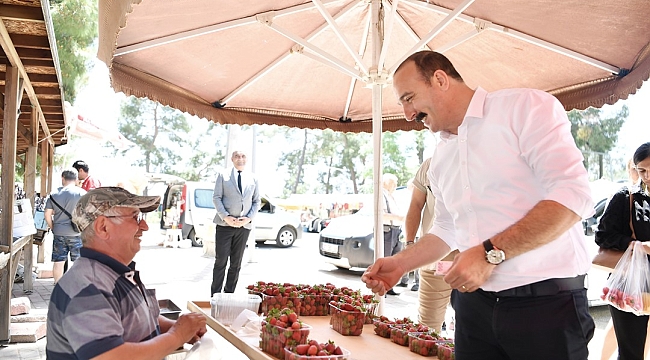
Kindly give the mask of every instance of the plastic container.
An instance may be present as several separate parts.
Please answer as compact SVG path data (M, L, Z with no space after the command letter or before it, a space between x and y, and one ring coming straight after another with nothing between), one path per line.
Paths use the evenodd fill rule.
M296 330L289 328L284 328L269 324L266 321L262 321L262 326L260 348L265 352L282 360L285 356L284 347L307 343L308 337L312 326L303 323L300 329Z
M369 303L363 305L367 308L365 322L365 324L374 324L374 319L377 317L378 303Z
M330 303L331 325L333 329L343 335L359 336L362 332L366 316L365 311L349 311L343 310L336 306Z
M453 343L449 343L447 344L440 344L438 345L438 349L437 356L439 360L454 360L455 358L455 350L454 345Z
M350 359L351 352L349 350L342 348L341 349L343 353L342 355L332 355L316 356L300 355L292 351L290 347L285 347L284 352L284 359L287 360L346 360Z
M383 322L376 319L373 322L374 328L374 332L378 335L385 338L390 338L390 326L392 325L385 322Z
M230 325L241 312L245 309L247 309L257 313L261 302L261 297L254 295L226 293L215 293L211 300L211 316L224 325Z
M438 346L446 344L453 343L453 340L449 339L445 339L440 337L436 334L431 332L427 333L419 332L408 332L409 340L409 350L420 355L425 356L437 356L438 352ZM432 339L426 339L421 336L430 335Z
M258 295L261 296L261 301L260 312L263 314L268 314L270 309L276 309L281 310L285 308L288 308L292 310L297 314L301 315L302 295L298 297L272 296L261 293Z
M303 294L299 316L329 316L329 303L331 295L327 294L325 295Z
M394 343L404 346L409 346L409 336L408 338L409 326L402 324L397 325L390 325L390 340Z

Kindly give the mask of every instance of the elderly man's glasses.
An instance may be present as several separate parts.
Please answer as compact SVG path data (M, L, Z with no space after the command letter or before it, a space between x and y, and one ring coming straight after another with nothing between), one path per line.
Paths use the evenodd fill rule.
M105 215L106 218L127 218L131 217L133 219L139 224L144 220L144 214L140 212L139 212L135 214L121 215L117 215L107 216Z

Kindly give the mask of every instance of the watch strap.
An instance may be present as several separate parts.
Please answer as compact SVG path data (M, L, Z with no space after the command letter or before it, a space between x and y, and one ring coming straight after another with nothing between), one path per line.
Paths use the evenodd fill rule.
M493 244L492 244L490 239L487 239L482 243L484 248L486 252L488 252L494 249L496 249Z

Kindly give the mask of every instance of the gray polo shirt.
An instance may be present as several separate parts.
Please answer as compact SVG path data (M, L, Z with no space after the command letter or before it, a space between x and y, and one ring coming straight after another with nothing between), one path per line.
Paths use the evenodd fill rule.
M51 209L54 211L53 220L53 234L60 236L77 236L80 234L72 230L70 217L66 214L49 199L52 198L69 213L71 214L80 198L86 191L72 184L59 188L56 193L52 193L48 198L44 209Z
M100 355L126 342L141 342L151 339L160 334L158 318L160 310L152 290L147 290L141 282L133 261L128 267L107 255L82 247L80 257L56 285L51 295L47 319L47 334L46 355L48 360L71 359L89 359Z

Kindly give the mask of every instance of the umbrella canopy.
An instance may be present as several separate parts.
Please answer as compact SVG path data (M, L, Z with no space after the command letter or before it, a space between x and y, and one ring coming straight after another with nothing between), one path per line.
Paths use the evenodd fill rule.
M98 57L109 65L113 88L126 94L149 98L189 113L221 123L255 124L260 123L355 132L372 132L372 84L386 85L397 64L411 53L426 48L442 52L453 62L470 87L480 86L489 91L514 87L531 87L551 92L569 109L611 104L637 90L649 74L650 7L646 0L612 1L485 0L394 1L322 0L231 1L219 0L108 0L100 2L100 46ZM416 129L421 125L404 121L390 86L383 86L381 111L384 131Z

